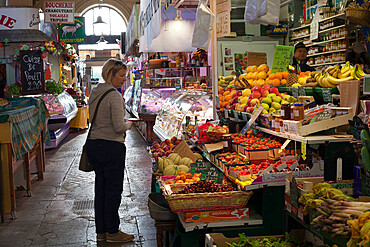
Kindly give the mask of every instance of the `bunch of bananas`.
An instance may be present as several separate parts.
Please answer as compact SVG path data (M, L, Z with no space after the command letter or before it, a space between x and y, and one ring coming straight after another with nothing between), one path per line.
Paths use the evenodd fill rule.
M222 87L234 87L234 76L226 76L228 77L223 76L219 76L218 85Z
M353 67L351 67L351 66L348 61L347 61L345 65L342 67L340 65L334 66L329 67L323 71L315 75L315 78L319 86L327 88L332 88L337 86L342 82L343 82L351 80L359 80L361 79L366 75L359 65L357 64Z

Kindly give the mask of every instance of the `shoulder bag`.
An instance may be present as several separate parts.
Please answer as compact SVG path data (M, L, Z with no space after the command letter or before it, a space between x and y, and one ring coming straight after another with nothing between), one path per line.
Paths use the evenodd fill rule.
M99 106L103 98L109 93L113 91L115 91L115 89L111 89L107 91L100 97L100 98L97 104L94 114L91 124L86 141L83 147L82 153L79 165L79 170L86 172L90 172L94 170L93 168L93 164L89 161L87 154L86 147L86 143L90 136L93 125L96 118L96 115L98 111Z

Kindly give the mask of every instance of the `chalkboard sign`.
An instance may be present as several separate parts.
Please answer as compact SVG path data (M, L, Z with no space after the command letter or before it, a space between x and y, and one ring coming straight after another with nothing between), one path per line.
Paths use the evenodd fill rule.
M41 51L20 51L21 69L22 93L23 94L34 94L41 93L45 92L44 87L44 77L43 62L42 55Z
M324 102L332 102L332 96L329 88L322 88L322 93Z
M352 122L350 119L349 121L350 127L354 138L358 140L361 140L361 132L364 128L367 132L369 132L369 128L368 128L367 124L363 123L363 121L359 118L360 117L354 116Z
M224 174L217 168L213 165L210 163L199 160L196 162L191 164L191 172L192 174L196 173L200 173L201 175L201 179L206 179L213 180L218 184L222 184Z
M271 73L281 72L286 71L288 66L293 63L292 62L292 61L294 53L294 47L292 46L276 46L274 54L272 67L271 69Z

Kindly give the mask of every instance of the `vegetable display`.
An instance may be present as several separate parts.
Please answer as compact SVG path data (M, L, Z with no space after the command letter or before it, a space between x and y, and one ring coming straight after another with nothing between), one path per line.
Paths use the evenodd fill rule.
M285 239L276 237L267 237L267 236L257 239L253 240L246 236L245 237L245 233L239 234L240 242L226 243L229 247L284 247L291 246L291 243L294 242L292 238L286 233Z
M370 244L370 209L363 213L357 218L359 219L348 220L347 223L351 228L352 229L352 233L351 238L347 244L347 247L364 246L369 246Z

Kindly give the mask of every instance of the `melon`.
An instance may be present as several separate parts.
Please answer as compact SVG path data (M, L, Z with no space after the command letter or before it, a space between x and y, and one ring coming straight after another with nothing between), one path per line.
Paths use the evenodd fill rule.
M159 157L158 160L158 166L159 172L163 172L164 168L164 158Z
M176 165L171 165L167 166L164 170L163 173L164 176L168 176L179 175L180 172L178 166Z
M195 157L198 159L203 159L202 155L198 153L194 153Z
M169 159L165 158L162 160L164 160L163 163L163 170L167 167L171 165L174 165L173 161Z
M175 165L179 165L178 164L181 159L181 158L178 154L174 153L170 154L170 156L169 154L168 159L172 160Z
M182 171L186 173L189 173L190 171L190 167L189 167L185 165L179 165L178 168L179 173Z
M185 157L186 158L182 158L179 163L179 165L184 165L188 167L190 167L190 166L192 162L193 161L189 158Z

